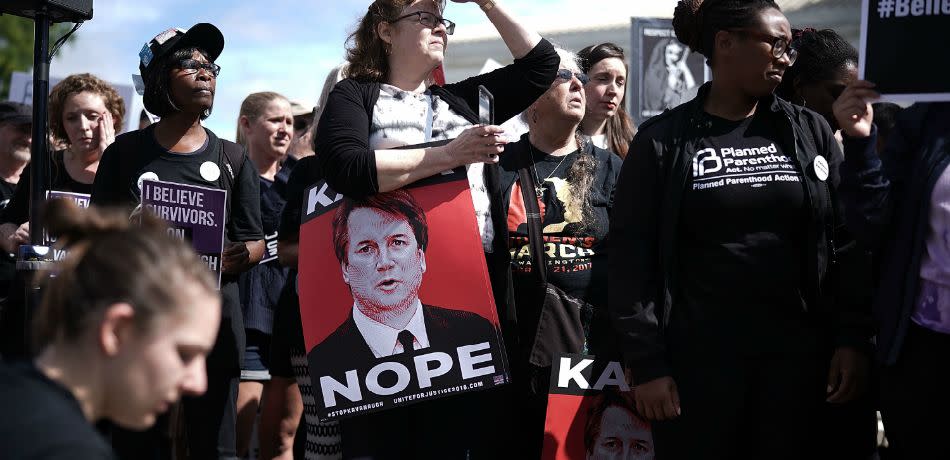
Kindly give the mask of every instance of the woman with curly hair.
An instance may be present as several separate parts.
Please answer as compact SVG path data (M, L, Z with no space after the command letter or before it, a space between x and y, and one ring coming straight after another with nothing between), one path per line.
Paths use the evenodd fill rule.
M49 190L90 194L103 151L115 140L116 133L120 131L125 115L124 99L108 83L91 74L84 73L69 76L52 88L49 99L49 128L54 139L66 145L66 149L55 151L52 155ZM15 252L17 245L29 243L29 214L30 174L28 165L22 175L14 196L2 215L0 230L0 245L8 252Z

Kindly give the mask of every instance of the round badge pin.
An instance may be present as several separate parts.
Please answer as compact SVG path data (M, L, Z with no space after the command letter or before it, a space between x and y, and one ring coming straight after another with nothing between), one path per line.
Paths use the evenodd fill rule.
M137 186L141 192L143 181L147 180L154 181L160 180L157 174L149 171L141 174L137 180Z
M813 168L815 173L817 177L820 181L825 181L829 176L829 165L826 159L821 156L819 156L814 159Z
M206 180L210 182L216 181L220 176L220 168L213 162L208 161L201 164L199 171L201 176Z

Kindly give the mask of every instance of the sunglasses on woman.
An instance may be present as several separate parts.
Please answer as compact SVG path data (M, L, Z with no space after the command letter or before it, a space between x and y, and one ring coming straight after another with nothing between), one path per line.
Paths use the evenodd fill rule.
M417 21L426 27L433 29L437 27L440 23L445 26L446 34L450 35L454 34L456 24L452 21L428 12L422 11L419 11L410 13L397 18L390 22L396 22L413 16L417 16Z
M573 72L567 69L559 69L557 73L557 79L564 80L571 80L572 77L576 77L582 85L586 85L589 81L589 78L587 74L580 72Z
M196 73L200 70L207 70L215 79L219 75L221 68L219 65L212 63L202 62L192 59L184 59L178 63L177 68L184 70L188 74L192 74Z

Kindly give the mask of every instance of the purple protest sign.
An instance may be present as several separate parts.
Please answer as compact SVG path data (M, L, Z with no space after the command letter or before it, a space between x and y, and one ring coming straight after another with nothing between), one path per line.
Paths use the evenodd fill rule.
M226 191L224 190L161 181L145 180L142 184L141 205L164 220L172 227L170 231L190 243L199 255L218 276L220 287L221 259L223 248L226 217Z

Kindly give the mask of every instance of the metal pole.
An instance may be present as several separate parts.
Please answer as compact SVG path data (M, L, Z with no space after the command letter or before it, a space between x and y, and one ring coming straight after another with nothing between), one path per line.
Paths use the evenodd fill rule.
M34 46L33 99L32 145L31 152L30 227L31 244L35 246L43 245L43 224L41 218L41 210L45 200L45 191L47 187L49 164L47 127L48 119L49 69L50 65L49 52L49 40L50 18L45 8L43 12L37 12L35 17Z

